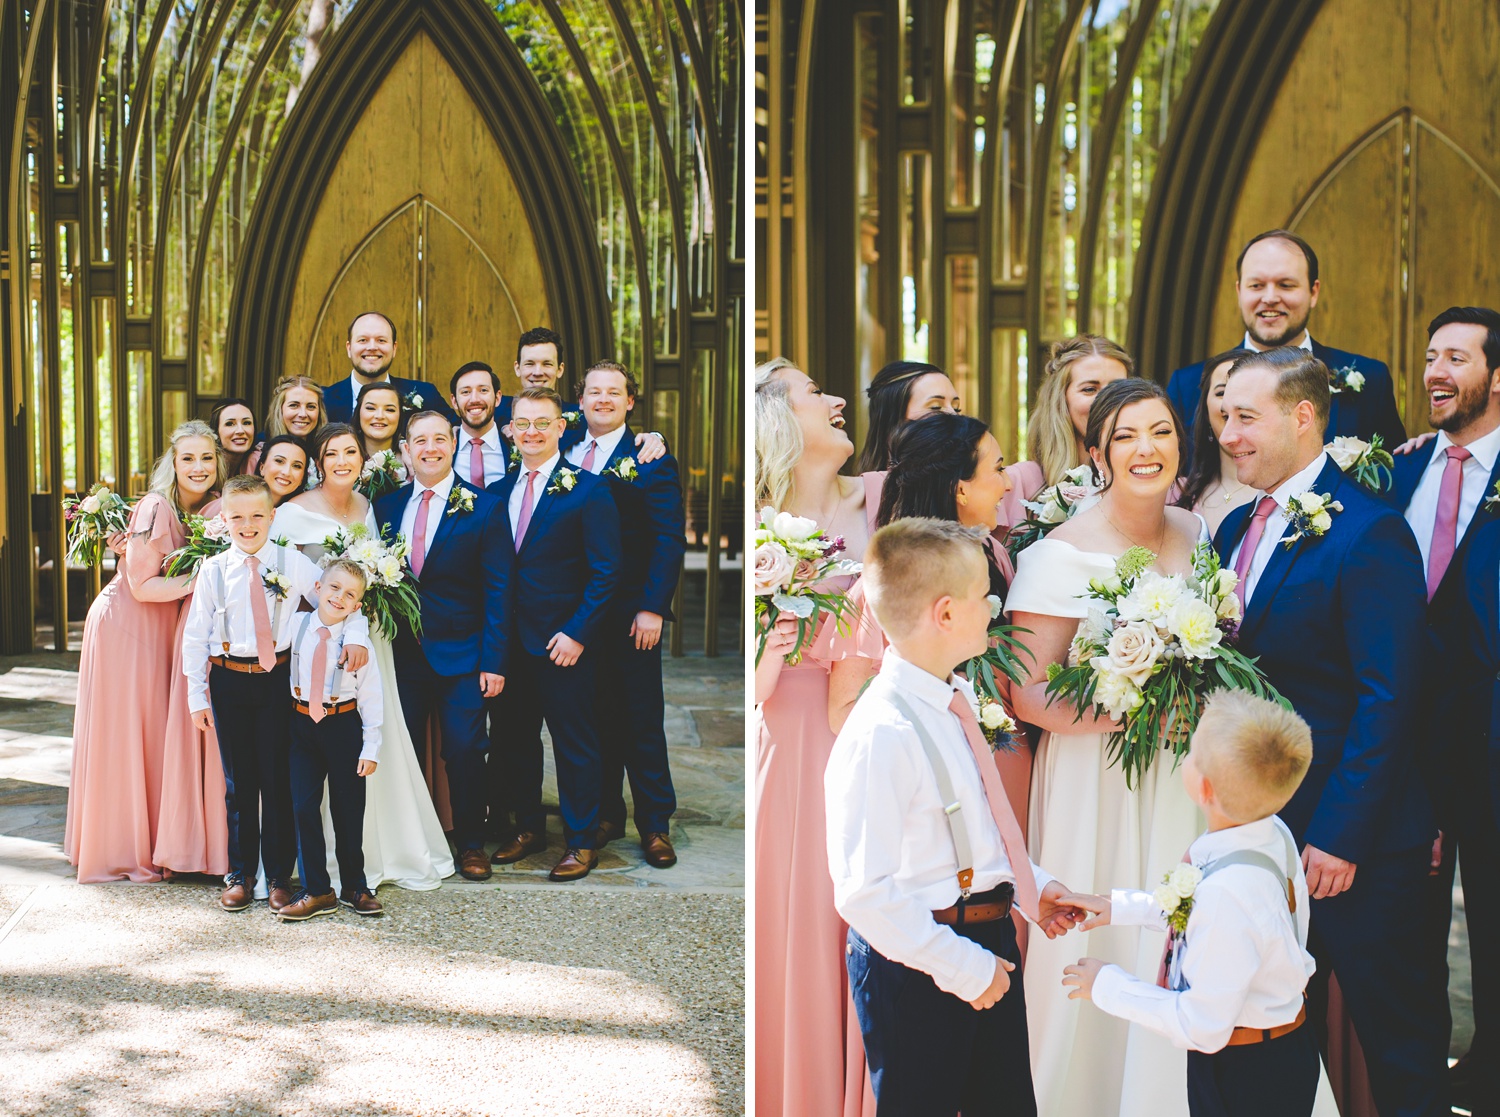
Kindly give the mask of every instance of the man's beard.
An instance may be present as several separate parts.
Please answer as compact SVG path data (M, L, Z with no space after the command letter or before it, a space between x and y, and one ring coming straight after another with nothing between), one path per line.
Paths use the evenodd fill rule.
M1251 337L1260 344L1268 348L1275 348L1287 345L1298 339L1306 329L1309 316L1305 315L1299 320L1288 316L1288 326L1279 334L1271 338L1264 337L1256 331L1261 321L1253 314L1246 327Z
M1452 414L1440 422L1429 413L1429 424L1436 429L1451 432L1461 431L1481 417L1487 409L1490 396L1490 387L1487 382L1470 389L1459 386L1454 401L1454 408Z
M473 421L467 412L463 412L463 424L466 429L472 431L482 430L488 426L492 421L494 417L494 409L492 408L477 422Z
M354 366L355 370L360 375L369 378L380 378L386 376L389 368L393 362L393 355L385 358L374 370L367 370L360 364L356 363Z

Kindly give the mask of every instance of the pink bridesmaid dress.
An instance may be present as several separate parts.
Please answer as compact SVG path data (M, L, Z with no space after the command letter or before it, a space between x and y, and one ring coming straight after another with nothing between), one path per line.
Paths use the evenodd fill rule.
M86 619L81 657L64 849L82 884L112 881L152 882L161 879L153 855L161 792L172 666L183 591L167 584L160 574L167 555L186 541L183 527L172 505L161 495L146 494L131 513L131 544L117 574L94 601Z

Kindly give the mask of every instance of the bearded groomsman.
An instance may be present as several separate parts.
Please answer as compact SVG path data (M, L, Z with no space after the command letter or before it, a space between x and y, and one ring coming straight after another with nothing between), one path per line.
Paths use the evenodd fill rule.
M495 419L495 412L500 396L500 380L489 365L480 361L471 361L460 367L450 381L450 403L459 416L460 424L455 433L457 444L454 469L471 485L482 490L497 485L506 473L510 447Z
M1422 903L1436 829L1422 774L1435 726L1423 723L1426 592L1418 543L1401 515L1344 475L1323 450L1330 400L1328 370L1319 360L1293 347L1242 357L1231 369L1222 405L1226 418L1222 445L1236 460L1240 480L1265 494L1228 515L1215 539L1221 558L1239 574L1244 614L1238 641L1313 731L1314 757L1300 788L1280 814L1302 847L1312 906L1308 947L1318 961L1312 1018L1324 1020L1327 974L1336 974L1369 1063L1373 1099L1383 1117L1446 1114L1447 968L1424 947Z
M1356 436L1366 440L1379 433L1388 451L1405 441L1405 431L1395 404L1392 378L1386 365L1377 359L1325 346L1310 337L1309 322L1320 293L1319 261L1315 252L1303 238L1283 229L1260 233L1249 241L1236 261L1236 295L1245 333L1241 346L1258 352L1285 346L1303 348L1329 369L1332 397L1323 441L1339 436ZM1174 371L1169 382L1168 393L1191 434L1196 415L1203 364L1199 363ZM1192 438L1183 440L1190 452Z
M603 759L601 818L595 846L601 848L624 833L626 809L622 788L624 775L629 777L637 831L647 863L659 868L671 867L678 860L669 835L669 821L676 808L665 737L661 639L665 620L675 620L671 608L685 550L685 519L678 464L670 454L648 463L636 462L627 417L635 406L639 385L627 368L613 361L599 361L586 372L578 394L587 428L581 440L566 454L570 464L607 479L620 515L624 560L621 578L599 646L597 723Z
M403 379L388 374L396 352L396 328L388 317L377 311L361 312L350 324L346 349L351 364L351 374L324 387L325 422L342 422L357 426L353 418L353 407L361 388L370 384L389 381L400 391L403 411L437 410L455 424L459 420L436 387L424 381Z

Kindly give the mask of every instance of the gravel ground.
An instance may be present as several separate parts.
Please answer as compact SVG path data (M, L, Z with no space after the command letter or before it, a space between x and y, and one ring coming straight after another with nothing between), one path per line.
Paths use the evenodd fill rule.
M299 925L280 925L262 908L236 917L217 911L209 884L179 883L160 887L46 885L0 944L0 1115L394 1114L435 1115L542 1114L700 1115L741 1113L744 1107L744 903L742 895L641 890L569 891L468 888L419 893L382 889L387 917L362 920L347 912ZM0 888L0 927L31 890Z

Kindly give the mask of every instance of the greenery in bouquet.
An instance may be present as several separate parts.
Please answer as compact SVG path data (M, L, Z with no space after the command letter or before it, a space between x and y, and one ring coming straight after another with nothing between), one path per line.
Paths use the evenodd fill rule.
M1053 528L1066 521L1084 506L1085 502L1099 492L1092 465L1085 463L1067 472L1062 481L1037 493L1034 500L1022 502L1027 511L1026 519L1008 529L1006 537L1006 547L1013 561L1027 547L1045 537Z
M169 554L165 570L168 577L183 574L195 575L203 560L227 550L230 545L228 526L221 516L207 517L188 515L185 522L188 538L188 543Z
M1383 448L1383 441L1380 435L1376 434L1367 442L1356 437L1344 436L1337 437L1325 447L1326 452L1340 469L1377 495L1388 490L1393 483L1394 460L1392 454Z
M1072 643L1067 664L1048 667L1048 695L1067 700L1081 717L1091 711L1123 725L1107 739L1110 758L1122 768L1129 788L1135 786L1163 749L1173 750L1175 763L1184 755L1208 695L1218 689L1241 689L1288 706L1252 660L1232 645L1241 616L1235 572L1222 569L1210 544L1202 543L1193 551L1191 575L1163 575L1148 569L1157 557L1145 547L1133 547L1118 559L1114 575L1089 583L1089 610Z
M760 524L755 533L755 612L757 639L756 664L760 663L771 631L782 614L797 618L797 640L792 651L784 659L795 666L815 634L821 614L833 615L841 633L847 632L848 594L819 588L819 584L834 576L859 574L862 564L836 557L844 550L843 538L829 539L813 520L777 512L768 506L762 510Z
M377 536L365 524L356 524L328 536L324 542L323 566L335 558L346 558L356 563L365 572L366 586L361 607L371 626L389 640L395 639L399 623L404 621L415 635L421 633L420 601L409 563L410 545L404 536L387 531Z
M1018 634L1030 634L1030 630L1011 625L997 624L989 629L989 645L986 652L965 662L958 669L972 684L980 703L980 721L992 746L1009 750L1015 747L1019 735L1004 706L999 680L1002 675L1018 686L1025 685L1030 676L1030 668L1022 664L1022 659L1034 664L1034 657L1028 648L1017 638ZM992 620L999 620L1003 606L999 596L989 595ZM986 712L992 709L1000 712L989 714L995 725L985 722ZM1003 727L997 719L1002 714L1010 724Z
M407 471L399 455L394 450L384 450L376 453L366 460L355 488L373 501L401 487L408 479Z
M107 549L109 536L127 529L132 505L104 483L98 483L83 497L66 497L63 506L68 535L67 558L69 562L89 567L99 566Z

